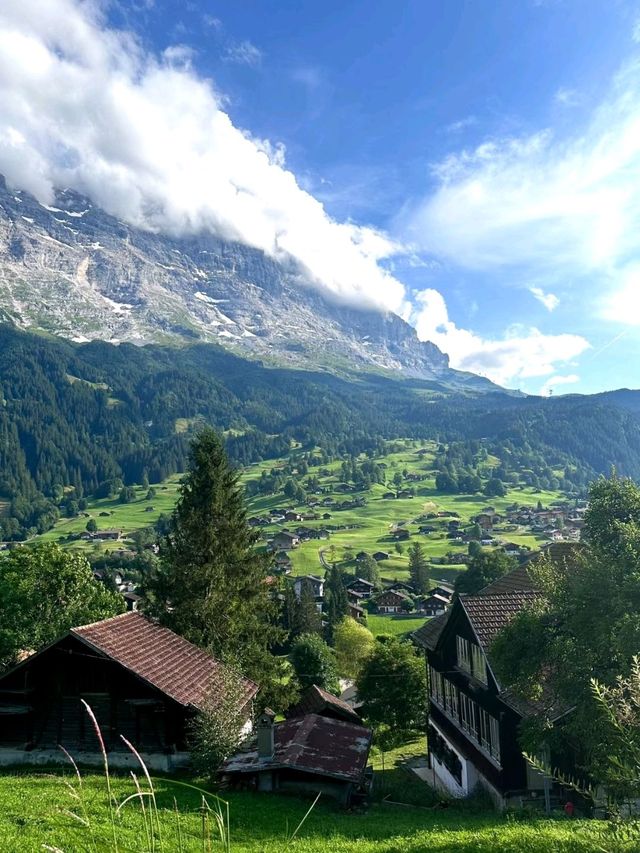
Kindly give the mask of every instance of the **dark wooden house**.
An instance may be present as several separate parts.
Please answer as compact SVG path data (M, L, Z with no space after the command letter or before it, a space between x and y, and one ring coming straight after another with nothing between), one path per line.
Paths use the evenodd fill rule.
M400 613L405 612L405 606L412 601L411 597L402 591L386 590L375 596L374 603L379 613Z
M535 601L539 594L525 567L521 566L473 595L462 595L455 598L449 611L429 621L413 635L416 643L425 649L428 674L428 750L433 784L456 796L467 796L478 786L486 788L498 806L517 805L542 797L543 779L525 760L517 737L522 719L543 711L552 723L568 710L554 707L553 699L545 696L541 704L528 703L500 683L492 667L490 650L493 639L521 610Z
M215 701L216 682L220 679L221 665L215 658L167 629L159 626L137 612L129 612L103 621L72 629L68 634L0 676L0 764L40 763L62 759L61 744L82 763L100 762L99 743L81 699L91 707L99 723L112 764L125 766L136 762L119 736L126 736L143 755L149 767L167 770L188 763L187 730L189 722L210 696ZM246 678L242 684L242 701L249 723L252 702L258 687Z
M370 598L375 589L374 584L368 580L357 577L347 583L347 589L359 594L364 599Z
M372 736L371 730L361 725L313 713L293 717L279 723L274 722L275 716L268 708L257 720L257 741L252 748L236 754L226 761L222 769L222 775L229 783L262 791L300 791L320 792L335 798L346 806L365 797L370 786L370 775L366 772Z

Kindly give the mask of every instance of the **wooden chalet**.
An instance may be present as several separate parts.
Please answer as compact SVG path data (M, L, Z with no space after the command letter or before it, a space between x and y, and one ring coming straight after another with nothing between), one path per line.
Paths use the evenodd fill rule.
M458 797L469 796L477 786L487 789L499 808L511 804L518 806L542 796L543 779L525 760L518 739L519 726L523 719L542 712L553 722L565 714L568 709L556 708L552 699L546 696L539 704L526 702L497 680L491 664L491 643L500 630L540 596L525 566L519 567L475 594L455 597L449 611L430 620L413 635L415 642L425 650L428 675L428 752L433 784Z
M450 597L446 597L436 593L431 593L423 601L421 607L426 616L433 617L438 616L444 613L450 605L451 601Z
M386 590L374 598L374 603L379 613L400 613L404 612L404 605L408 602L412 601L411 597L402 591Z
M362 578L357 577L347 583L347 587L348 591L357 593L364 599L370 598L374 592L375 588L374 583Z
M299 547L300 543L300 539L298 535L285 531L280 531L274 535L271 544L272 550L290 550Z
M188 764L187 733L189 722L215 692L221 675L221 664L210 655L169 630L156 624L137 612L129 612L112 618L70 630L67 635L27 658L0 677L0 764L38 764L65 759L59 747L63 746L81 763L100 763L102 759L93 726L81 700L91 707L100 726L111 764L122 766L135 765L135 759L121 739L122 734L141 752L147 765L154 769L168 770ZM259 687L245 678L242 683L242 703L250 729L251 703Z
M324 579L314 575L305 575L294 578L293 587L296 596L299 600L305 587L309 589L313 596L317 599L322 599L324 595Z

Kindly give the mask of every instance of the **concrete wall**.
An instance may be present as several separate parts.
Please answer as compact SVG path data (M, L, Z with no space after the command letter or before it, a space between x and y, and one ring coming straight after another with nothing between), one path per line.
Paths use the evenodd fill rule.
M41 766L55 764L69 765L68 759L61 750L50 749L30 750L3 748L0 751L0 766ZM141 753L141 757L148 769L157 771L170 772L176 769L188 767L190 763L190 756L188 752L179 752L174 754L154 753ZM139 769L140 765L135 756L129 752L108 752L108 761L110 768ZM102 767L103 759L101 753L80 751L73 754L74 761L80 765Z

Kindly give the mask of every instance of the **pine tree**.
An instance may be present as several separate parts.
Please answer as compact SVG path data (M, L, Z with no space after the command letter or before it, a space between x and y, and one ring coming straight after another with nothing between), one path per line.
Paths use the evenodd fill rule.
M331 640L334 629L349 612L348 598L341 570L334 564L331 568L325 582L325 597L327 609L328 635Z
M279 679L277 662L268 649L282 638L274 626L276 607L264 581L270 567L270 557L255 550L258 535L247 524L244 496L238 472L231 467L219 435L207 427L192 441L188 470L182 482L179 498L172 516L168 534L162 544L158 568L149 581L146 591L148 609L170 628L227 663L238 666L246 675L258 682L270 697Z
M427 592L430 586L429 567L422 545L416 541L409 547L409 570L412 582L416 592L421 593Z

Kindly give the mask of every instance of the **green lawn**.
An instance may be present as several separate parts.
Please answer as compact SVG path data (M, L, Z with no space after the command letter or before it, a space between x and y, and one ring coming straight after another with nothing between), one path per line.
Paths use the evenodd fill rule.
M453 542L446 537L447 519L423 521L436 529L427 536L419 534L420 519L427 513L456 512L464 522L490 503L499 512L512 503L534 505L540 500L545 506L564 497L561 493L540 491L520 487L510 490L504 498L488 498L482 495L447 495L436 492L432 467L435 444L406 441L403 451L388 453L378 460L385 463L388 482L398 472L424 475L426 480L404 483L416 489L415 497L387 500L383 496L390 488L377 484L360 495L366 499L366 506L349 509L319 508L318 513L330 512L331 519L305 522L309 527L336 526L351 528L333 531L329 541L315 540L305 542L291 553L294 574L323 573L318 551L325 548L329 561L335 560L351 570L354 566L353 558L360 549L372 553L379 550L389 553L389 559L379 562L382 577L392 579L408 579L407 541L397 551L390 531L401 522L411 534L411 541L420 541L429 559L438 559L450 553L464 555L467 549L465 544ZM155 487L157 495L150 501L146 500L146 489L136 488L136 501L121 505L117 499L90 501L88 512L100 528L117 527L126 535L155 522L160 514L172 511L181 477L175 476L165 483ZM324 466L309 469L309 475L317 475L323 488L331 490L330 497L342 501L355 497L354 493L340 494L334 491L340 480L340 460ZM88 517L61 519L52 530L38 538L45 541L64 541L69 533L80 533L85 529ZM289 501L281 494L252 497L248 503L249 516L267 514L270 509L289 506ZM284 460L269 460L247 467L242 474L242 481L258 479L262 472L284 464ZM509 531L501 534L505 539L535 548L546 541L525 531ZM434 565L432 580L454 580L456 573L465 566L455 563L444 566ZM288 524L272 524L262 530L264 537L271 536L285 526L296 527L296 522ZM67 547L89 550L96 548L93 542L73 541ZM109 542L96 547L103 551L123 546ZM308 507L295 507L301 512L309 512Z
M405 617L401 616L369 614L367 618L367 626L373 635L384 634L396 636L401 636L407 633L415 631L423 625L426 621L424 617Z
M324 798L318 803L292 843L287 843L287 835L296 827L310 805L308 800L268 794L232 793L226 795L230 807L231 850L237 853L279 853L285 849L300 853L472 853L594 853L601 850L636 851L638 846L615 847L599 836L606 828L596 822L536 819L520 820L495 814L472 803L441 808L428 788L399 765L402 754L387 754L383 776L380 758L376 759L376 777L379 793L365 813L347 814ZM10 853L37 853L45 845L69 853L84 851L113 851L104 780L94 774L83 778L91 825L83 827L63 810L78 809L58 773L17 774L0 774L0 850ZM163 843L153 848L160 853L223 851L221 843L214 840L210 846L201 842L201 795L174 784L168 779L156 780ZM139 807L130 802L116 819L118 850L141 853L150 849L143 834ZM113 791L119 801L134 791L131 779L115 778ZM416 805L395 805L384 801L384 796L396 803L409 783ZM394 784L394 774L406 774L404 789Z
M122 529L124 537L138 529L152 525L162 513L170 513L173 509L177 496L180 477L175 475L164 483L153 486L157 494L150 500L146 499L148 488L135 487L136 499L129 503L120 503L118 499L108 499L90 500L86 513L95 520L99 530L113 528ZM73 519L61 518L53 529L38 537L39 541L63 542L69 533L82 533L90 519L81 515ZM77 540L69 543L70 548L82 550L94 550L94 542ZM126 546L124 542L108 541L100 544L100 550L112 550Z

